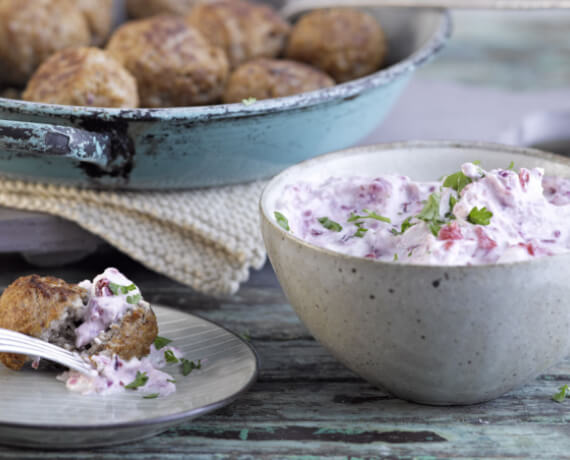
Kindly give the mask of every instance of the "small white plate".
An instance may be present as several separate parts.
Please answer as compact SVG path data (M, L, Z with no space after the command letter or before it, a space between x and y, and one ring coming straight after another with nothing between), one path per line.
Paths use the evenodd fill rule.
M26 370L15 372L0 365L0 443L9 445L52 449L98 447L124 443L152 436L173 426L214 410L230 403L251 386L257 376L258 360L252 348L234 334L213 323L187 313L161 306L153 306L159 325L159 335L172 339L172 345L180 349L188 360L202 360L202 367L185 377L181 374L178 365L168 365L164 370L172 375L177 381L177 392L168 396L144 400L140 392L129 392L107 395L81 395L68 391L63 383L54 379L58 372Z

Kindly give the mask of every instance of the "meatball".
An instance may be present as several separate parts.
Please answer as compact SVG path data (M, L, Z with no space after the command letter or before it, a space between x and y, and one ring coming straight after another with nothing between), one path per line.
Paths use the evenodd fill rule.
M29 81L23 96L23 100L56 104L108 107L133 108L138 106L138 97L136 80L124 67L107 53L97 48L81 47L83 48L69 48L53 55L42 64Z
M126 0L126 6L128 14L131 18L142 18L156 15L165 14L184 16L190 12L194 5L196 5L200 0Z
M111 354L116 354L123 359L128 360L134 357L140 358L149 354L151 345L154 341L158 333L158 327L156 317L149 305L145 302L141 302L132 309L126 313L120 322L112 324L109 329L98 336L98 340L93 341L88 351L89 355L102 353Z
M188 23L200 30L211 43L224 49L228 57L231 67L235 68L243 62L258 57L275 57L281 54L283 50L290 31L290 25L279 16L273 9L266 5L253 4L243 0L219 0L210 2L198 4L187 17Z
M0 299L0 327L13 330L63 346L73 340L73 328L68 326L83 315L88 291L76 285L69 284L60 279L52 277L40 277L38 274L19 278L6 288ZM10 369L19 370L30 358L24 355L8 353L0 353L0 361Z
M157 16L150 18L128 22L115 31L106 49L132 73L137 81L141 107L160 107L198 105L217 102L221 98L229 72L228 62L223 50L208 43L199 31L187 25L183 19L171 16Z
M77 0L80 9L83 13L87 21L91 34L91 44L98 46L104 44L110 33L113 20L113 0Z
M64 48L88 45L91 39L88 25L75 0L1 0L0 5L0 80L5 83L22 86L41 63L52 54Z
M314 90L334 85L334 80L323 72L308 65L294 61L259 58L245 63L238 67L231 75L224 94L224 103L238 102L251 97L258 99L277 98Z
M345 8L315 10L304 15L293 28L286 52L288 58L310 63L329 74L338 82L343 82L364 76L377 70L381 65L385 57L387 48L385 37L381 27L371 15L361 11Z

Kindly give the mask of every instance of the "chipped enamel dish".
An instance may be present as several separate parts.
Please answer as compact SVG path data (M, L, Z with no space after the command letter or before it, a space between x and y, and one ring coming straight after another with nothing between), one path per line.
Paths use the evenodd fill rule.
M290 165L318 154L352 145L373 130L383 120L416 69L439 53L451 33L450 15L443 9L372 8L367 10L378 19L385 31L389 43L388 66L366 77L328 88L288 97L258 101L248 106L241 103L193 107L125 110L41 104L0 98L0 174L10 177L53 183L97 187L144 189L188 188L244 182L269 177Z
M486 169L503 168L513 160L518 167L542 167L547 175L570 177L570 159L535 150L482 143L440 142L411 142L355 148L318 157L289 168L274 178L264 190L260 204L263 237L270 259L290 303L313 335L342 363L369 381L404 399L435 405L470 404L493 399L523 384L570 353L570 286L567 281L570 259L569 253L520 262L466 266L450 266L402 264L345 255L309 244L280 227L272 215L286 185L308 179L315 183L340 174L372 177L384 174L402 174L421 181L433 180L457 170L462 163L479 160Z

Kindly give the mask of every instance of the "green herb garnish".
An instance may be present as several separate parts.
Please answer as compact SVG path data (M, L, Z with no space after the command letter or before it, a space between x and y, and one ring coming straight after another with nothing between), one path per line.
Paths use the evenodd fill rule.
M144 399L154 399L158 397L159 395L159 393L153 393L143 396Z
M398 254L394 254L393 260L396 261L398 261Z
M486 207L479 209L475 206L470 212L467 219L470 223L478 225L490 225L490 220L493 215L493 213L487 210Z
M357 215L353 213L351 213L350 218L349 216L348 222L354 222L360 219L373 219L384 222L388 223L392 223L391 222L390 218L382 216L373 211L371 211L367 209L363 209L362 212L367 214L365 215Z
M167 379L167 383L168 382L175 384L176 382L176 380L174 379Z
M559 392L558 392L552 396L553 400L559 403L563 402L567 396L570 397L570 388L568 384L566 384L559 388Z
M395 235L399 235L403 234L406 230L417 224L410 222L412 217L410 216L409 216L402 222L401 226L400 231L396 230L395 228L390 231Z
M460 171L446 177L442 186L451 188L459 193L466 186L473 181L468 177L461 171Z
M339 232L342 230L342 226L336 222L331 220L327 217L320 217L322 218L318 218L318 222L324 227L329 230L337 232Z
M126 294L130 291L136 290L137 289L135 284L132 284L125 286L110 282L109 282L108 286L111 291L114 295L125 294Z
M362 238L369 229L365 228L361 222L357 222L355 225L357 226L357 230L354 234L353 236L356 237Z
M146 372L142 373L138 370L134 381L124 386L126 387L123 388L129 389L133 389L133 390L145 385L147 383L148 379Z
M283 228L285 230L290 232L290 228L288 223L288 219L281 213L275 210L274 215L276 220L279 226Z
M127 296L126 301L127 303L132 304L137 304L142 298L140 294L136 294L132 296Z
M182 362L181 366L182 374L185 376L189 375L194 369L200 369L201 367L201 360L198 360L196 364L194 361L190 361L182 357L181 362Z
M253 97L249 97L242 100L242 103L247 106L251 105L257 101L257 99Z
M155 337L154 344L155 348L158 350L162 348L172 342L172 340L164 337L158 336Z
M247 341L251 341L251 336L249 332L250 331L245 331L240 334L240 335L243 339Z
M164 352L164 356L167 363L178 363L179 361L172 350L169 349Z
M440 196L436 193L432 193L428 198L421 212L415 217L426 222L432 234L437 237L442 225L446 222L440 218L439 210L440 204Z
M511 161L509 164L508 168L506 169L513 170L514 172L514 168L515 164L514 161Z

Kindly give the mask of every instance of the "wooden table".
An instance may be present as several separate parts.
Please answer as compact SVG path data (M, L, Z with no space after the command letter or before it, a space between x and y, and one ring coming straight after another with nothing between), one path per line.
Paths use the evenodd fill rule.
M57 275L72 282L91 277L109 265L118 266L138 283L148 300L184 309L215 321L250 338L261 359L260 379L248 393L229 406L142 442L92 451L54 452L0 448L0 458L48 459L53 458L141 459L220 458L285 458L308 459L317 457L406 459L477 458L570 459L570 401L559 405L550 399L560 385L570 382L570 358L520 389L489 403L464 407L428 407L401 401L368 384L338 363L311 337L292 311L269 266L252 274L250 281L231 299L220 300L204 297L183 286L151 272L108 247L102 247L97 253L80 262L60 268L40 269L32 267L16 254L0 254L0 289L16 277L31 272ZM424 80L451 81L525 91L569 89L570 85L570 43L568 36L570 16L557 14L528 16L461 13L456 18L457 36L443 56L419 74Z
M152 273L115 251L105 250L78 264L58 269L33 269L34 272L55 274L71 281L87 278L109 265L120 266L140 287L149 301L178 307L215 321L249 338L261 359L261 370L258 381L249 392L229 406L142 442L92 451L50 452L0 448L0 458L88 458L115 459L144 458L177 459L185 457L216 458L288 458L309 459L315 456L398 459L473 458L507 458L556 459L570 458L570 401L560 405L550 399L559 385L570 382L570 358L522 388L492 402L466 407L429 407L401 401L370 385L335 361L308 333L289 306L269 265L259 272L253 272L250 280L232 299L220 300L203 297L176 283ZM30 267L18 257L3 255L1 261L4 269L0 277L0 287L4 288L15 274L30 273Z

